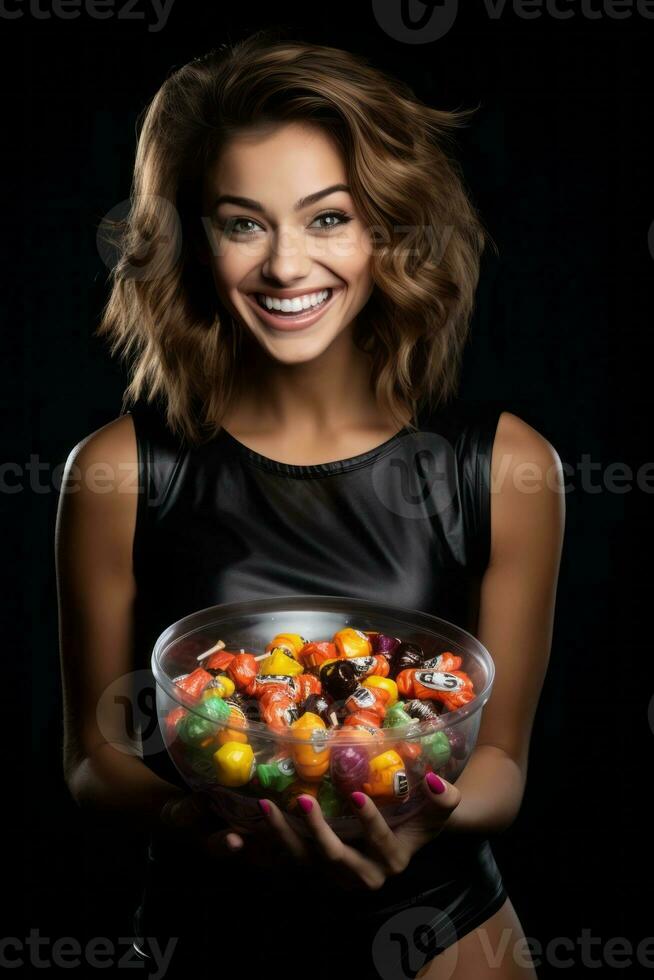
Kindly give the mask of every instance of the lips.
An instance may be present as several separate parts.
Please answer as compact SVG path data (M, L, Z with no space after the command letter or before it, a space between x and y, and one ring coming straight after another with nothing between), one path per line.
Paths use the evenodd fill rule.
M247 301L262 321L269 326L279 331L287 331L298 330L311 325L323 316L329 309L341 292L341 287L325 287L329 290L330 295L321 303L296 313L286 313L276 310L270 310L260 305L257 296L261 294L246 294ZM296 292L295 296L308 295L308 290L301 292ZM280 298L293 298L291 294ZM322 290L315 290L312 292L319 292Z

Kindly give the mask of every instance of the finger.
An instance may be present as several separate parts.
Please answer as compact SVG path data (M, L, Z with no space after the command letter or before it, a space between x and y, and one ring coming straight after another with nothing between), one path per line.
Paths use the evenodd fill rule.
M410 853L404 844L394 833L371 798L362 792L351 793L353 808L361 823L362 829L369 853L384 867L392 874L398 874L406 868L410 858Z
M423 784L429 804L430 802L436 812L442 812L444 821L458 805L461 799L461 793L453 784L449 783L441 777L430 771L425 776Z
M301 860L309 856L307 846L300 836L293 829L277 806L271 800L263 799L259 803L265 818L265 825L276 840L286 847L296 859Z
M205 842L205 848L211 857L218 858L224 858L229 856L238 854L244 847L244 841L239 835L232 831L222 830L208 836Z
M381 887L386 877L379 865L356 849L349 846L337 835L325 819L318 801L308 796L300 796L297 801L307 801L302 808L306 822L312 833L318 856L328 863L340 876L369 888Z

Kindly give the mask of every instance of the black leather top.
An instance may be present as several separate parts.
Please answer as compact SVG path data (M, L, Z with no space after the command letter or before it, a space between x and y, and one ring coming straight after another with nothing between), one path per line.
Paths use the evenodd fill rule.
M493 441L501 408L491 403L457 402L418 417L418 433L405 429L371 451L340 461L301 466L282 463L256 453L224 431L200 448L190 447L169 432L159 408L139 402L131 410L137 438L141 490L134 543L134 570L138 592L135 611L136 667L148 669L154 641L168 625L195 611L218 603L299 593L356 597L429 612L475 633L478 583L488 560L490 533L490 464ZM393 879L393 895L434 886L444 851L441 837L423 849L403 874ZM155 752L150 737L144 762L170 782L183 785L164 748ZM453 834L446 848L458 863L480 855L486 842Z

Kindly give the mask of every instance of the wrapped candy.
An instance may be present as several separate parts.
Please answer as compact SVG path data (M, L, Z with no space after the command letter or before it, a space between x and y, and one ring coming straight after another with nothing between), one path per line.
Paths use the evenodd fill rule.
M208 684L213 679L213 675L201 667L198 667L190 673L175 680L176 685L183 690L192 701L199 701L201 693Z
M217 781L222 785L230 787L241 786L249 782L254 773L256 764L253 750L249 744L238 742L226 742L213 755L214 767Z
M296 779L297 775L293 759L289 756L283 756L272 759L269 763L260 764L256 768L256 775L263 789L272 789L277 792L281 793L291 785Z
M366 657L349 658L346 662L352 665L355 670L355 675L359 680L371 675L387 677L390 669L389 663L387 658L381 654L377 654Z
M228 675L215 675L203 691L199 700L203 701L211 697L217 696L224 698L231 696L235 691L235 686L233 681Z
M327 770L329 763L329 751L326 745L328 737L324 721L317 715L307 712L291 724L291 730L305 738L311 737L311 741L293 743L291 752L298 774L303 780L312 782L320 780Z
M286 649L289 654L297 659L307 642L300 634L292 633L279 633L273 639L265 648L265 653L270 653L276 648Z
M429 734L421 739L422 748L426 758L433 768L437 769L443 766L449 761L451 754L451 747L448 738L443 730Z
M262 717L266 724L275 731L282 731L293 725L301 716L297 705L292 697L282 690L271 689L263 693L259 701Z
M337 659L337 652L336 645L331 642L308 642L302 649L298 655L298 658L305 668L320 668L325 662Z
M405 669L421 667L425 659L423 648L417 644L406 642L400 642L394 651L390 659L390 677L396 679L399 673Z
M451 711L475 699L472 682L466 673L461 671L441 672L430 670L407 669L400 672L397 678L398 691L404 697L436 700L443 704L447 711Z
M212 654L204 661L202 665L207 672L217 675L225 671L236 655L236 654L225 650L221 650Z
M344 706L345 710L349 713L354 713L361 710L371 712L377 715L380 723L382 722L385 715L388 696L387 692L362 686L357 684L356 690L345 699Z
M310 694L302 704L303 711L319 715L328 727L335 727L338 723L337 713L333 708L331 704L323 694Z
M325 777L321 782L319 787L317 799L324 816L329 820L342 815L344 809L343 802L331 781Z
M421 665L423 669L432 669L438 671L443 671L448 672L458 670L462 663L462 657L453 654L449 651L445 651L437 656L426 661Z
M384 677L376 675L370 675L361 682L362 686L373 691L383 695L386 698L385 703L386 708L392 707L398 700L398 690L396 682L388 677Z
M226 669L227 674L234 682L238 691L242 691L247 689L257 675L257 662L255 658L252 654L244 653L240 653L235 656Z
M247 734L245 729L246 719L242 710L234 706L230 706L230 713L227 720L236 727L226 727L220 730L216 737L216 743L220 745L230 741L235 742L248 742Z
M388 661L401 641L399 638L387 635L380 632L370 631L366 631L367 635L370 640L373 654L383 654Z
M403 759L395 750L390 749L373 758L370 762L370 778L363 786L364 792L373 797L401 798L409 794L409 786Z
M177 735L184 743L197 746L215 738L220 724L226 722L230 716L230 709L221 698L215 697L203 703L202 710L208 717L204 717L192 711L187 713L180 721L177 726Z
M343 658L369 656L372 651L371 643L365 633L360 630L347 627L336 632L333 637L333 641L335 644L338 652L338 656Z
M404 710L413 718L422 722L437 719L442 711L442 706L439 702L429 701L423 701L417 698L404 703Z
M310 695L322 695L322 684L318 677L305 673L293 679L295 680L296 693L295 698L298 703L304 702Z
M335 744L330 754L330 776L335 788L342 794L347 795L356 790L360 790L364 782L369 778L370 769L369 754L362 745L341 745Z
M360 709L346 716L343 722L343 727L363 727L376 732L381 728L379 715L375 712L363 709Z
M320 671L320 681L323 689L334 700L344 700L359 687L355 666L343 658L324 664Z
M293 676L303 673L304 668L294 657L289 655L285 650L279 647L275 647L268 656L261 661L259 665L258 675L282 675Z
M288 675L272 674L255 676L245 689L246 693L252 697L261 698L265 693L273 691L282 692L295 701L298 696L298 684L296 679Z

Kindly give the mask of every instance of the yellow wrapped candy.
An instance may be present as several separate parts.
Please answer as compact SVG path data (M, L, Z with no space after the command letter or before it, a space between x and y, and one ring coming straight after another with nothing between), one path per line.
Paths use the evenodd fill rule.
M217 696L223 698L231 697L235 690L235 685L232 679L226 675L218 675L212 682L212 686L205 689L202 693L200 701L204 701Z
M258 673L260 675L273 675L294 676L304 672L303 666L297 662L294 658L288 655L286 651L278 647L273 649L269 656L263 659L260 663Z
M333 639L338 651L340 657L362 657L371 655L372 651L371 643L365 633L360 630L349 628L344 628L334 634Z
M292 745L291 752L297 773L301 780L320 781L327 770L329 763L329 749L325 747L327 738L326 731L326 725L321 717L311 712L305 712L302 716L290 725L291 730L307 738L313 735L312 741Z
M372 797L383 797L394 798L408 795L409 788L404 761L396 751L391 749L374 757L370 762L370 772L369 781L363 783L363 790Z
M250 744L231 741L224 744L213 755L213 759L217 781L222 785L232 787L241 786L249 782L253 775L256 767L254 753Z
M361 685L370 689L385 692L387 696L386 708L389 708L398 702L398 688L396 683L392 678L374 675L370 675L361 681Z

